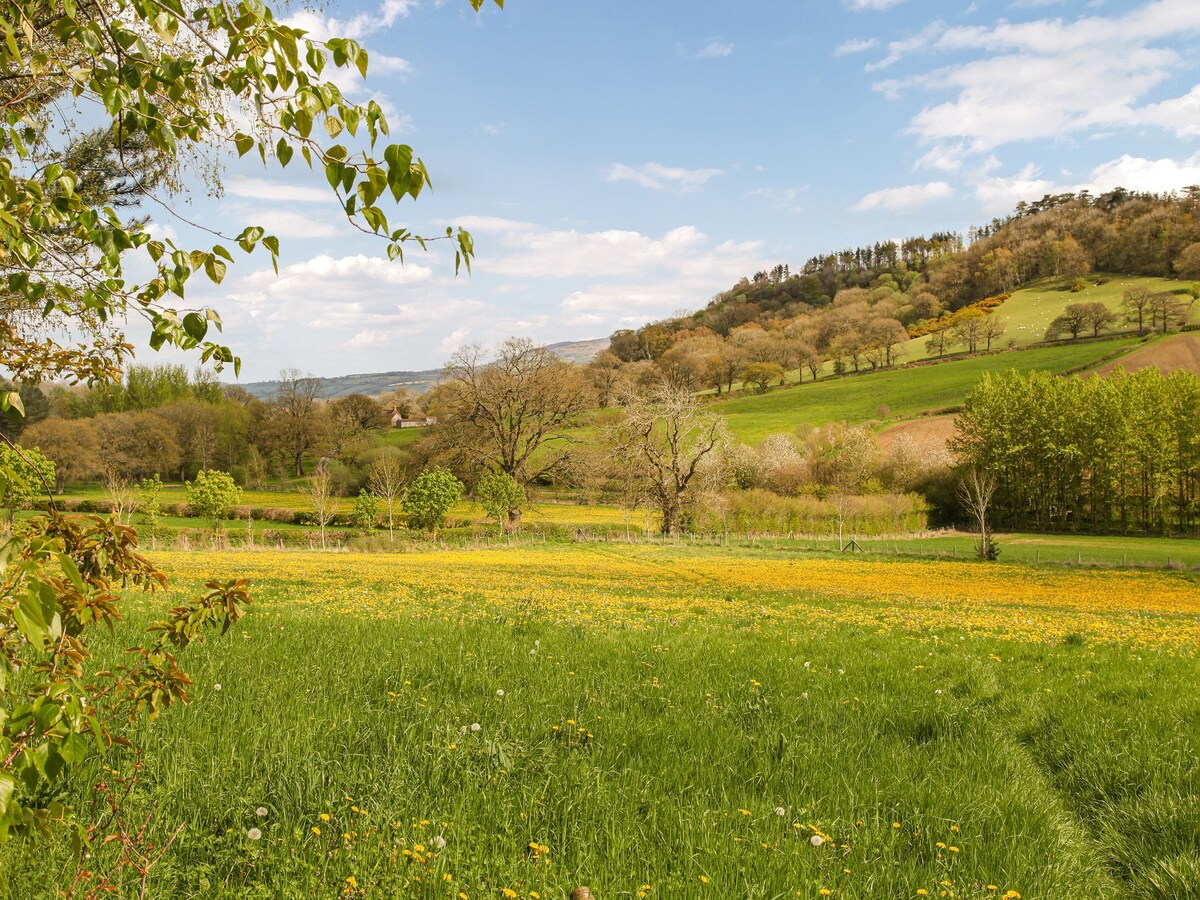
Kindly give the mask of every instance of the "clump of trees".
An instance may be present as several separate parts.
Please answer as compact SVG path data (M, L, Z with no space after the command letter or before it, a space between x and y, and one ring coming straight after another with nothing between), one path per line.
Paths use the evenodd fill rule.
M995 492L990 507L994 522L1016 529L1196 534L1200 521L1200 377L1182 371L1166 376L1153 366L1128 375L1119 369L1106 378L1058 378L1043 373L987 375L970 394L957 420L958 435L951 446L964 464L995 480Z

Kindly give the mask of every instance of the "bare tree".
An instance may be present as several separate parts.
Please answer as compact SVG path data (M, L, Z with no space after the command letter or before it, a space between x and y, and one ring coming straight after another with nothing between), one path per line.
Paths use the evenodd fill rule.
M639 492L658 509L662 519L661 532L667 534L677 532L689 504L706 476L717 477L713 469L704 465L706 460L719 461L721 450L728 441L725 425L721 417L703 410L689 392L662 383L645 398L634 398L627 403L622 419L612 431L613 458L620 467L630 488Z
M325 529L332 520L337 510L339 499L333 492L332 481L327 471L320 469L312 476L308 485L300 490L307 496L313 508L315 518L320 530L322 550L326 547Z
M1006 330L1006 324L994 314L988 314L984 320L980 329L980 335L984 341L986 349L990 351L993 342L1002 336Z
M960 503L973 520L979 532L979 539L976 545L977 556L983 560L995 560L999 552L988 530L988 513L996 488L995 477L973 465L963 476L958 485L957 494Z
M1139 333L1143 333L1145 329L1145 320L1151 312L1151 292L1146 287L1133 287L1125 290L1121 305L1125 312L1126 321L1137 323Z
M130 518L137 508L138 492L136 484L132 481L111 470L105 476L105 495L110 504L111 513L118 522L128 523Z
M368 470L370 489L379 498L387 516L389 531L389 541L394 543L394 520L404 494L405 485L404 468L400 458L394 454L387 454L381 456L372 463Z

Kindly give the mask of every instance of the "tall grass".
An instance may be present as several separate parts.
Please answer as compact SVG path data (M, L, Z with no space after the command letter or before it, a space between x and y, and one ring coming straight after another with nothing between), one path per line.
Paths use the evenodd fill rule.
M1200 700L1193 689L1200 667L1192 653L1128 649L1078 635L1053 643L1005 640L953 630L833 624L819 613L833 601L797 592L769 598L706 583L704 571L728 551L715 549L644 556L645 582L634 587L653 606L656 567L725 600L722 611L676 618L650 613L611 620L570 619L538 597L558 583L531 560L509 603L495 605L430 583L389 610L383 597L350 579L339 589L336 614L321 601L322 583L303 573L259 583L257 604L241 628L184 661L196 679L191 707L171 711L140 735L147 754L128 811L150 817L149 837L160 847L180 824L185 830L148 876L152 897L283 897L564 898L576 884L589 884L597 897L736 898L921 896L1071 898L1191 897L1200 829L1194 799L1200 792ZM49 851L18 844L4 848L0 861L13 898L53 897L75 868L65 839ZM92 779L113 775L99 769L72 785L69 799L82 804ZM119 631L104 651L106 664L119 659L130 636ZM127 776L133 759L116 751L106 765ZM622 594L629 586L596 578L594 591ZM134 607L128 629L142 625L153 610ZM784 622L771 614L785 605L796 614Z

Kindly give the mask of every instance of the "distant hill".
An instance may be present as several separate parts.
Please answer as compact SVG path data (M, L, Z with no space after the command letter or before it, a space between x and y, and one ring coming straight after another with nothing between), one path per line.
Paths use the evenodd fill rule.
M415 371L397 371L359 374L322 378L321 397L330 399L358 393L374 396L403 386L422 394L440 379L441 369ZM548 349L566 361L584 363L591 361L596 354L608 347L609 338L563 342L548 345ZM267 400L276 397L279 381L246 382L240 386L257 398Z

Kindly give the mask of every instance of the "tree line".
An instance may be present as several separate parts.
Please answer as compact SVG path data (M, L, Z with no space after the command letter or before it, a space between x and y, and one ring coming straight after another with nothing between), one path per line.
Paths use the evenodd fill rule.
M1200 529L1200 377L1183 371L1166 376L1153 366L1128 375L1119 369L1107 377L1062 378L1040 373L987 375L967 398L957 421L958 435L951 446L964 462L989 474L996 480L991 513L996 524L1018 529L1196 535Z
M814 256L796 273L785 263L743 279L693 312L613 333L613 352L623 359L655 359L671 345L673 335L703 328L723 337L747 323L777 330L800 329L799 321L819 322L826 310L845 302L846 297L866 298L873 305L885 301L875 316L891 318L908 328L930 333L937 318L1047 276L1077 283L1091 272L1112 272L1200 281L1200 188L1187 188L1180 195L1137 193L1119 188L1096 197L1085 192L1047 196L1041 201L1019 204L1014 214L970 231L968 241L952 231L891 241ZM833 348L816 346L830 360Z

